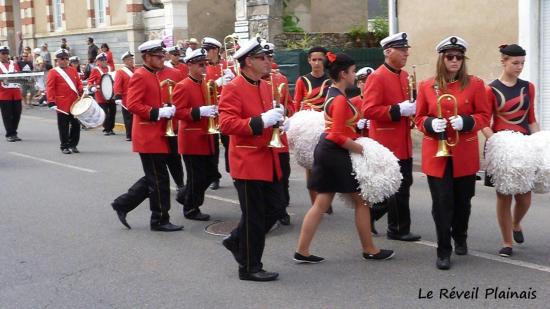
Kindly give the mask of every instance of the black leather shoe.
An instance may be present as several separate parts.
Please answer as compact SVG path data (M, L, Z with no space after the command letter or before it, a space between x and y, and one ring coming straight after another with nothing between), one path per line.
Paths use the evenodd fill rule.
M80 151L76 148L78 147L72 147L70 148L71 152L76 153L80 153Z
M394 240L407 241L411 242L413 241L417 241L421 239L421 236L416 234L410 233L402 235L394 234L390 232L387 232L387 238L390 239Z
M274 272L268 272L264 270L261 270L257 272L247 272L239 270L239 278L240 280L244 280L262 282L272 281L277 279L279 275L278 273Z
M126 141L131 141L132 140L131 137L126 137Z
M131 229L131 227L128 223L126 219L127 213L122 211L116 210L116 211L118 218L123 225L129 229Z
M283 225L287 226L290 225L290 218L289 214L285 212L285 213L279 220L279 222Z
M69 148L65 148L61 150L63 154L71 154L72 153L71 150L67 149Z
M150 228L153 232L154 231L171 232L183 230L183 226L175 225L169 222L169 223L164 224L160 225L151 225Z
M450 269L451 266L450 257L444 257L442 258L438 257L436 263L436 267L441 270L446 270Z
M23 140L16 135L12 137L15 139L13 140L17 141L21 141Z
M466 255L468 254L468 250L467 243L465 242L463 243L455 243L455 254L458 255Z
M210 220L210 215L202 213L200 210L194 210L187 213L184 213L184 217L190 220L202 221L206 221Z
M6 140L9 142L16 142L16 139L12 136L8 136L10 137L6 137Z
M521 230L517 231L513 231L513 238L516 243L520 244L524 242L524 236Z
M237 241L230 236L232 235L228 235L222 240L222 244L226 249L230 251L237 262L238 264L239 262L239 245Z
M115 135L117 134L113 131L109 131L109 135Z
M212 182L210 186L211 191L212 190L216 190L220 188L219 181L220 180L215 180L217 181Z

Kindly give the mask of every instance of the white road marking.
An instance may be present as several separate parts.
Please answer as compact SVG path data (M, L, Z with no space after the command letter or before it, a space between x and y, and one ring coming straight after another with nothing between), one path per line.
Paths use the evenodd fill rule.
M216 200L226 202L237 205L240 205L239 201L231 199L218 196L209 194L205 194L205 197ZM176 191L178 190L174 187L170 187L172 191Z
M97 173L97 171L96 170L84 168L68 164L66 164L49 160L24 154L16 152L9 152L9 154L38 161L50 164L64 167L73 169L90 173Z
M550 267L533 263L501 257L494 254L490 254L482 252L472 250L468 250L468 255L469 255L489 260L502 263L509 264L516 266L527 268L544 272L550 273ZM414 242L421 245L437 248L437 244L433 242L420 240L421 241Z

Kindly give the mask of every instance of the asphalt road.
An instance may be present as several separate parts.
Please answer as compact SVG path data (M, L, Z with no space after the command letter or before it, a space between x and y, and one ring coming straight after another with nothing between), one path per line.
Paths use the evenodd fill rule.
M335 214L324 217L311 251L328 259L319 265L296 265L292 260L302 218L309 205L302 168L293 165L291 180L291 202L292 226L279 228L269 235L263 259L266 270L280 272L280 280L268 283L238 281L237 266L229 252L221 246L221 238L203 232L208 223L190 221L183 218L181 206L172 198L172 222L185 225L185 231L174 233L150 232L148 202L127 216L133 230L126 230L118 221L109 203L143 174L139 159L121 134L105 137L100 130L83 131L79 147L81 154L64 155L59 151L55 115L43 107L24 110L19 133L24 142L10 143L0 140L0 308L361 308L455 308L467 306L473 308L550 308L550 244L549 239L550 195L534 195L533 205L523 224L526 242L515 247L514 259L499 258L496 253L500 248L500 236L495 215L495 192L478 182L473 205L469 233L470 256L452 258L453 267L449 272L435 269L435 230L430 211L430 197L425 176L415 171L411 203L413 231L423 236L423 242L405 243L387 240L384 235L375 238L379 247L395 249L397 255L392 261L363 261L353 221L353 211L335 201ZM221 189L209 192L203 210L217 220L237 220L240 214L230 178L224 173ZM526 291L533 299L495 299L492 294L486 298L485 293L495 288L504 291ZM475 290L480 288L476 298L449 299L439 293ZM377 229L384 232L386 224L378 222ZM433 290L433 299L419 298L426 295Z

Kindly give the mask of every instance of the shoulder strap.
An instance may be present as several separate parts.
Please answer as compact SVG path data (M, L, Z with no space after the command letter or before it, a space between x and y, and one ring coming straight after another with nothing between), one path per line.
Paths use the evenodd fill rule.
M59 74L65 81L72 90L79 96L79 94L74 83L63 69L59 67L55 67L55 69Z
M133 76L133 72L126 67L123 67L122 70L131 78Z

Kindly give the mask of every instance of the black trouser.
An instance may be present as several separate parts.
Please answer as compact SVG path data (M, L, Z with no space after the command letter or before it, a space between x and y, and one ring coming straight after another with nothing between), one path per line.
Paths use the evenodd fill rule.
M108 100L110 101L107 101L103 104L99 104L102 109L104 110L105 114L105 119L103 124L104 130L102 131L107 132L112 132L115 124L116 110L116 103L112 100Z
M220 180L222 176L218 168L219 163L220 145L220 134L214 134L214 155L209 157L211 157L211 163L215 166L217 175L216 174L216 179L213 180ZM227 170L227 166L226 164L226 168Z
M205 192L211 183L216 180L219 174L217 170L217 166L213 165L215 155L183 155L183 159L187 172L187 181L186 190L178 192L177 201L183 204L183 210L184 214L190 214L199 210L199 208L204 202Z
M0 108L2 116L3 122L6 132L5 137L16 136L19 123L21 116L22 111L22 107L21 100L0 100Z
M57 119L58 127L60 142L60 148L64 149L78 146L80 135L80 124L78 120L72 115L68 115L63 113L57 112Z
M428 176L428 182L432 198L432 214L436 228L438 243L437 253L438 257L448 257L452 254L451 236L458 244L466 244L468 224L471 210L471 199L475 193L475 184L476 180L475 175L453 178L453 166L452 161L449 157L443 178Z
M161 225L169 222L170 199L169 174L166 165L168 154L150 154L140 153L140 157L145 175L136 182L127 192L116 198L112 205L114 209L118 211L129 212L134 209L147 198L149 198L150 204L151 216L150 225Z
M122 107L121 109L126 133L126 137L131 139L132 126L133 122L133 114L129 112L126 108Z
M228 174L230 172L229 159L228 155L229 151L229 137L228 135L220 134L220 138L223 146L224 146L224 151L225 169ZM219 152L219 144L218 147L218 154Z
M168 140L170 149L170 153L168 156L167 163L169 171L177 187L182 187L184 184L184 173L181 155L178 152L177 137L169 137Z
M290 161L290 157L289 152L284 152L286 153L279 153L280 167L281 165L282 173L282 177L281 181L283 189L283 204L285 208L289 206L290 199L289 190L289 180L291 172Z
M281 216L284 210L282 200L282 186L280 181L271 182L250 180L234 180L234 184L237 190L242 213L239 225L231 232L231 236L239 245L239 265L241 269L247 272L258 272L262 267L261 261L265 243L265 236Z

